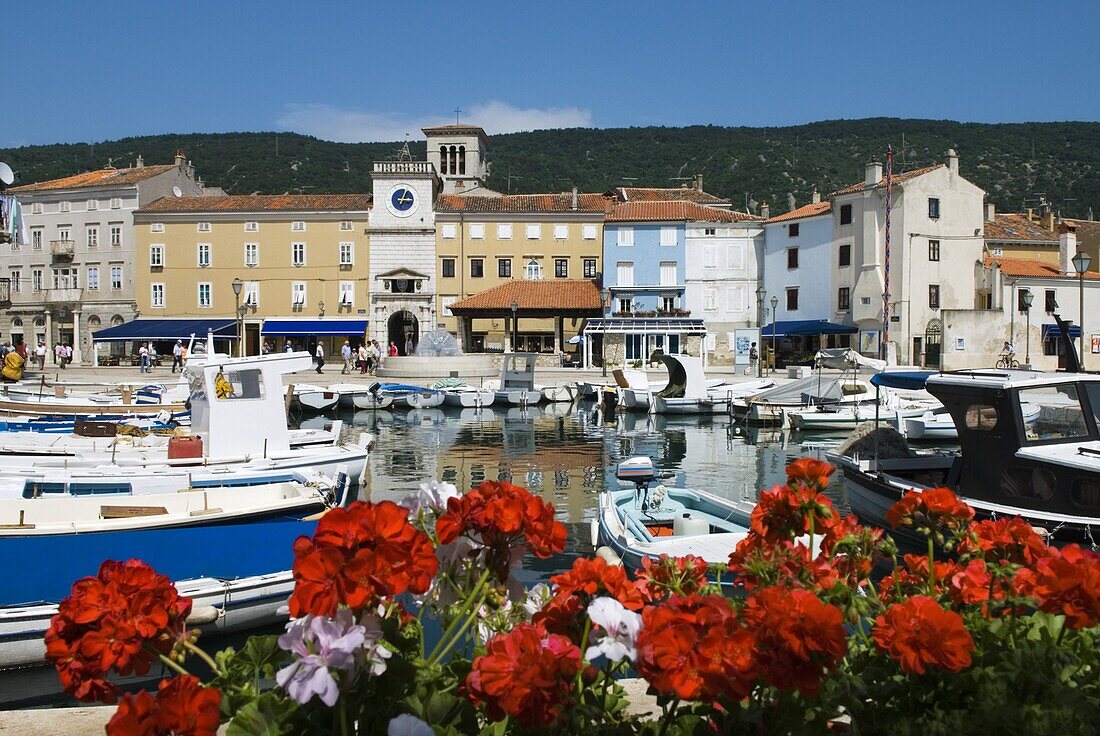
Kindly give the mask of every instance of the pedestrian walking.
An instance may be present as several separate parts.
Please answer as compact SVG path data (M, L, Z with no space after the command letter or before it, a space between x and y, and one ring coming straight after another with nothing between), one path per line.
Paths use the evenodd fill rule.
M324 364L324 349L322 344L319 340L315 348L316 371L318 374L322 374L322 367Z
M35 355L38 365L40 371L44 371L44 367L47 351L46 345L44 341L40 340L35 351Z
M64 367L64 348L63 344L59 342L55 344L54 353L55 360L55 364L61 367Z
M284 347L284 353L288 353L293 352L293 347L290 341L288 340L287 340Z
M151 341L149 344L149 373L152 373L154 368L156 365L158 355L154 344Z
M146 343L142 343L139 348L138 352L139 358L139 373L145 373L149 372L149 350Z
M360 371L361 374L366 374L369 366L370 354L366 343L362 343L358 348L357 352Z
M398 356L398 349L395 342L391 340L388 351L388 355L392 357Z
M745 372L745 375L751 375L757 372L757 367L759 359L759 354L756 346L756 342L752 342L750 346L749 355L749 365Z
M372 340L371 355L373 360L370 372L373 375L381 365L382 359L382 350L379 343L376 339Z
M173 348L173 357L172 371L173 375L178 367L182 373L183 367L183 347L182 340L177 340Z
M408 356L412 355L414 347L413 341L411 335L406 337L405 346L405 350L404 355Z
M342 374L345 375L352 371L352 351L349 340L345 340L341 348L341 356L343 363Z

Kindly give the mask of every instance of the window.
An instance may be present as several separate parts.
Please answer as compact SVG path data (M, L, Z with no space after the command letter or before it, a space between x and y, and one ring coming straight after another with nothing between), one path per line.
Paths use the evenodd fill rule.
M34 202L32 205L32 214L43 214L43 204L40 202Z
M261 369L247 369L243 370L226 371L223 376L230 386L230 390L217 397L219 401L226 401L254 399L263 399L265 395L263 381L263 375Z
M797 269L799 266L799 249L796 247L787 249L787 269Z
M513 225L510 223L498 223L496 230L498 239L505 240L512 239L513 235Z
M153 268L162 268L164 264L164 244L151 244L149 254L149 265Z
M939 219L941 215L940 204L940 198L928 197L928 217L931 219Z
M65 241L71 241L71 231L69 225L64 225L58 227L58 240Z
M838 267L846 267L851 265L851 244L844 243L838 247Z
M43 228L39 227L40 228L32 228L30 232L32 249L41 250L43 246Z
M1046 290L1044 302L1045 306L1045 311L1048 313L1053 313L1057 311L1059 307L1056 297L1056 290Z
M840 206L840 225L852 224L852 204L845 204Z
M457 300L457 296L442 296L440 301L441 309L441 313L445 316L452 316L450 312L450 308Z
M122 243L122 225L111 224L110 229L110 245L113 247L121 247Z
M244 243L244 265L247 267L254 267L259 265L259 243Z
M98 225L86 227L86 245L90 248L98 247L99 243L99 229Z
M86 284L89 290L99 290L99 268L94 266L87 268Z
M480 258L473 258L470 262L470 276L473 278L480 278L484 276L484 259Z
M593 240L597 239L597 226L595 225L587 224L582 226L582 237L586 240Z
M542 277L542 271L540 262L536 259L532 259L527 262L525 270L525 280L540 280Z
M1057 441L1087 437L1089 432L1077 386L1064 384L1060 386L1047 386L1019 389L1019 402L1022 407L1032 405L1040 408L1040 420L1026 425L1026 433L1028 442L1043 441Z
M850 308L850 292L849 287L842 287L838 289L837 301L838 307L838 311L848 311Z
M339 306L352 306L354 303L354 281L341 281L339 285Z
M157 223L155 222L150 224L150 233L164 233L164 223Z
M71 212L71 203L68 201L61 201L59 204L59 212Z
M197 246L197 267L204 268L211 266L211 244L207 243L199 243Z
M632 312L633 308L633 299L630 297L623 297L618 300L619 306L619 311L622 313L628 313Z
M94 199L87 200L86 209L90 211L98 210L98 201Z
M303 221L292 221L292 232L302 232L306 231L306 223Z
M75 268L56 268L52 270L52 285L54 289L61 289L78 288L78 283L77 272Z
M703 228L703 235L710 237L715 236L717 232L716 228Z
M799 237L799 223L792 223L788 225L788 237Z
M583 261L583 274L584 278L595 278L597 271L597 259L593 258L585 258Z
M1022 313L1028 311L1024 303L1024 299L1025 295L1030 293L1030 289L1020 289L1017 293L1017 310Z
M254 281L249 282L245 282L243 292L243 305L250 307L258 307L259 295L259 283Z
M566 224L555 224L553 232L555 240L563 240L568 239L569 226Z
M731 312L740 312L744 311L746 307L745 300L745 290L743 286L728 287L726 291L727 310Z
M940 309L940 286L935 284L930 284L928 288L928 305L930 309Z
M201 233L207 233L211 232L211 222L197 222L197 231Z
M343 232L349 232L353 230L353 222L349 220L340 221L339 230Z
M123 269L121 265L113 265L110 270L111 272L111 286L112 290L121 290L123 287Z
M660 264L660 285L665 286L677 285L677 262L673 261L662 261Z
M302 308L306 302L307 286L305 282L292 282L292 307Z
M799 288L786 288L786 311L798 311L799 293Z
M940 260L940 240L929 240L928 245L928 261L937 262Z
M564 258L555 259L555 278L568 278L568 259Z
M451 278L455 277L456 267L456 259L452 258L443 258L441 263L442 277L445 278Z
M306 243L292 243L292 265L297 267L306 266Z
M197 285L198 296L197 305L200 308L212 308L212 284L208 282L202 282Z
M10 272L11 286L12 293L21 293L21 270L13 270Z
M709 269L718 267L718 251L717 247L709 246L703 249L703 267Z
M627 334L625 337L625 351L627 360L643 360L649 357L644 354L644 335L638 334Z
M617 262L617 284L620 286L634 286L634 266L633 262Z
M666 312L670 312L676 309L676 297L670 296L663 296L661 299L661 311Z
M727 246L727 264L729 269L734 270L740 270L744 269L744 247L739 244L732 244Z
M660 246L675 246L677 243L676 227L661 227L660 234Z
M353 242L339 242L339 265L344 266L349 266L354 264L354 257Z
M718 291L715 289L707 289L704 293L704 311L712 312L718 310Z
M457 226L453 223L446 223L441 225L441 237L445 239L455 239L457 236Z
M244 232L258 232L259 228L259 223L256 221L246 221L244 224Z
M470 223L470 235L471 239L484 239L485 235L485 227L484 223Z
M117 197L110 200L110 205L111 209L120 209L122 205L122 199Z
M512 262L510 258L498 258L498 277L505 278L510 278L512 274Z
M151 307L156 308L161 308L165 307L165 283L151 283Z
M634 246L634 231L632 227L621 227L617 229L617 245L622 246Z
M43 288L43 273L42 269L32 269L32 291L41 291Z
M537 224L527 224L525 230L525 235L527 240L537 240L541 238L541 225Z

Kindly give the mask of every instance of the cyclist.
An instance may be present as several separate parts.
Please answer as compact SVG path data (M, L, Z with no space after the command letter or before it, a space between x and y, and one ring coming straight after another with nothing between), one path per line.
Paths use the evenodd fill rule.
M1009 341L1005 341L1000 358L1001 358L1000 362L1006 367L1014 367L1018 366L1018 362L1016 360L1016 350L1013 344Z

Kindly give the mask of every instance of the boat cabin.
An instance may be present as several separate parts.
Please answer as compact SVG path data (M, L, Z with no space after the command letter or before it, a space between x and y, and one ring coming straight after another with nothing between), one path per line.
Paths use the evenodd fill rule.
M502 358L500 381L500 391L527 391L534 392L535 388L534 377L537 354L533 353L503 353Z

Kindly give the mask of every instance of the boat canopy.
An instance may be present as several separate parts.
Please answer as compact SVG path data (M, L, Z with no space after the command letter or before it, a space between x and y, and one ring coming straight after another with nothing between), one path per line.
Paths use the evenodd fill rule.
M707 399L707 386L701 358L680 355L662 354L661 358L665 365L669 376L667 385L654 395L663 398Z
M938 373L934 371L897 371L880 373L871 377L870 381L874 386L906 390L923 390L929 377Z
M818 320L797 320L777 321L760 329L761 338L825 335L845 335L856 334L859 330L854 326L834 323L822 319Z
M324 318L320 319L271 319L265 320L261 331L263 335L307 337L318 336L361 336L365 334L368 324L368 319L348 318Z
M857 367L865 367L877 371L881 371L886 368L886 361L869 358L849 348L821 349L815 355L815 360L820 367L845 370Z
M231 318L213 319L162 318L138 318L131 321L94 332L92 337L94 341L165 340L186 339L193 335L203 339L211 332L215 338L233 339L237 338L236 320Z

